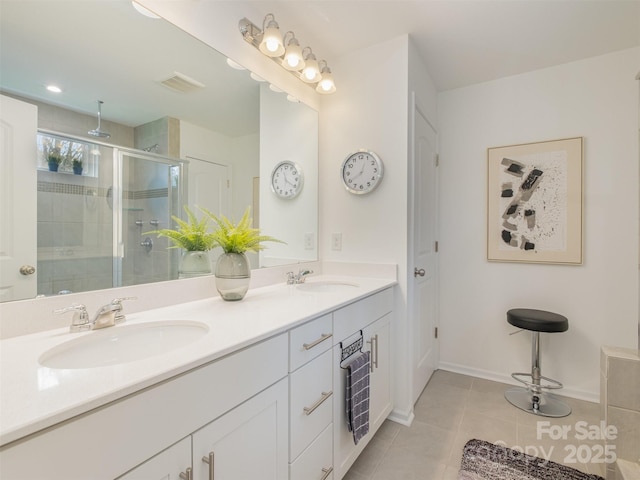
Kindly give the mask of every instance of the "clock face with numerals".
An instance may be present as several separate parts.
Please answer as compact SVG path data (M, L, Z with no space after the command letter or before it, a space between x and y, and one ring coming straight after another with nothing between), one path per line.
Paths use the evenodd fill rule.
M383 178L383 164L381 159L374 152L362 150L351 154L342 162L341 173L342 181L349 192L356 194L364 194L369 193L377 187Z
M282 161L275 166L272 172L271 179L271 187L273 192L280 198L289 199L295 198L301 191L303 186L303 174L301 168L295 163L291 161Z

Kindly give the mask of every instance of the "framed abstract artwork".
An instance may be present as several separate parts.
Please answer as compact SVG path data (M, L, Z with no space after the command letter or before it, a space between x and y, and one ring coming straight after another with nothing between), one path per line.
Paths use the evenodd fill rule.
M572 138L492 148L488 148L487 229L487 257L489 261L566 264L582 265L582 235L583 213L582 189L583 179L583 137Z

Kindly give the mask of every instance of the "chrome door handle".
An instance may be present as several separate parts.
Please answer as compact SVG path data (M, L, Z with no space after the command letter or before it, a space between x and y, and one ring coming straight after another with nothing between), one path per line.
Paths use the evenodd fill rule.
M419 277L424 277L426 273L425 269L419 269L416 267L415 266L414 273L414 277L421 276Z
M320 480L326 480L333 471L333 467L328 467L330 468L322 468L321 470L323 474L323 475Z
M203 456L202 459L203 462L208 464L209 468L209 471L208 480L215 480L214 463L214 458L215 456L213 451L212 451L210 452L209 452L208 456Z
M310 407L304 407L303 409L304 413L308 416L309 415L314 411L325 401L331 396L333 392L329 391L330 392L322 392L322 395L320 399Z
M19 271L22 275L26 276L34 274L36 270L34 266L28 265L24 265L20 267Z
M332 334L322 334L321 337L309 344L306 343L302 345L305 350L309 350L311 349L322 342L332 337Z
M182 480L193 480L192 468L190 467L189 466L186 470L186 472L182 472L179 474L179 478Z

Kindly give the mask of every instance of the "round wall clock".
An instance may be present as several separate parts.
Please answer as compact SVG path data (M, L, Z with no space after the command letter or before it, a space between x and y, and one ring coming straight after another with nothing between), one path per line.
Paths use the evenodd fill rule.
M371 151L361 150L347 156L343 162L341 168L341 178L346 188L350 193L357 194L367 194L374 190L380 183L383 177L384 171L382 161L378 155Z
M299 165L289 160L278 163L273 169L271 177L271 187L273 192L279 197L285 199L292 199L299 195L302 189L304 181L303 173Z

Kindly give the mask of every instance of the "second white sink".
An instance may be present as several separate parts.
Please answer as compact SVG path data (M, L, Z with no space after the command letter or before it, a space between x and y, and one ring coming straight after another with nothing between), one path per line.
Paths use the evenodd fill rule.
M97 330L54 347L42 354L39 359L39 363L45 367L59 369L80 369L100 367L131 362L159 355L184 346L193 342L207 334L209 327L203 322L181 321L162 321L111 327Z

